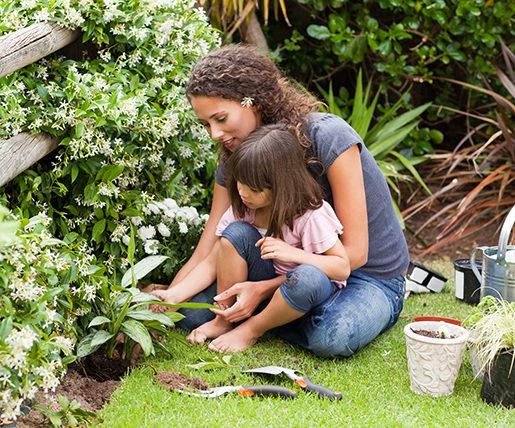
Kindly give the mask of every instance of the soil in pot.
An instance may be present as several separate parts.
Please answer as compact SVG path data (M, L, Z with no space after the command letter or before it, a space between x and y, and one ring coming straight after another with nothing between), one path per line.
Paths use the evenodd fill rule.
M514 364L510 374L510 368L512 364L513 352L505 352L499 354L493 364L489 373L488 372L484 374L483 383L480 395L482 399L491 404L501 404L506 407L510 407L515 408L515 364Z
M415 329L411 329L414 333L422 336L434 338L441 338L440 333L437 331L433 330ZM452 339L457 337L456 335L452 334L445 338L448 339Z

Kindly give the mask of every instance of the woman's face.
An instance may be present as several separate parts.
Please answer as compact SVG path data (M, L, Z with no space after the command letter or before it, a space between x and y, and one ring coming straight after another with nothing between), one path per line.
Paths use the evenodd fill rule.
M244 107L237 101L217 97L199 96L194 96L189 98L193 109L200 122L205 126L211 138L220 143L223 147L232 152L252 131L261 125L261 117L254 107Z

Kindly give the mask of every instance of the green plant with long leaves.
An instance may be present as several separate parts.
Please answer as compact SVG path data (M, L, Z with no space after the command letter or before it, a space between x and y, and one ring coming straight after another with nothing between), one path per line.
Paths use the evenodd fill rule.
M168 257L159 255L149 256L134 264L135 240L134 233L131 229L131 238L128 248L128 257L131 267L124 275L120 285L111 285L105 284L98 293L99 297L95 303L93 312L94 316L86 327L92 331L81 340L77 348L77 357L82 358L94 352L103 347L105 356L112 359L117 356L131 362L137 344L140 346L145 356L153 355L155 351L154 343L167 352L169 351L159 343L159 335L171 337L184 342L184 337L169 330L178 321L184 318L182 314L170 311L166 312L154 312L148 306L152 304L161 305L173 308L185 307L202 309L207 308L215 308L214 305L198 303L168 304L161 301L154 296L139 290L136 286L137 282L165 261Z
M402 152L403 144L409 135L418 128L420 115L430 107L431 103L427 103L399 115L397 113L403 103L404 95L393 105L385 108L381 116L377 118L378 110L379 91L371 100L371 81L364 90L361 70L356 81L356 89L352 103L352 109L349 117L345 117L344 110L340 107L341 101L335 96L331 84L326 92L321 86L317 87L324 97L327 105L325 111L338 115L346 120L356 131L360 135L368 149L374 157L385 177L392 191L400 195L398 182L410 182L414 180L422 186L427 193L432 194L415 167L426 160L425 156L418 156L406 157ZM438 131L432 129L428 135L437 143L442 141L443 137ZM394 206L402 223L402 219L397 203L393 200Z
M503 299L496 299L488 302L488 310L484 312L480 318L470 327L474 335L474 342L477 349L477 355L484 369L488 372L500 352L511 352L513 356L512 367L515 362L515 302L509 302Z
M505 44L501 42L506 71L496 68L496 72L500 83L505 89L507 96L491 89L452 79L440 79L454 84L459 85L485 97L487 108L472 108L465 111L443 106L438 107L466 118L466 125L463 131L463 137L453 151L431 156L432 162L427 163L425 176L428 183L438 186L440 190L416 203L409 206L403 213L405 220L431 206L432 213L414 234L424 229L427 224L432 223L440 232L435 242L424 250L419 256L427 254L455 241L470 237L490 225L500 225L515 202L515 170L513 166L515 162L514 144L515 126L513 119L515 115L515 105L512 100L515 95L515 55ZM495 101L496 108L492 109L490 100Z

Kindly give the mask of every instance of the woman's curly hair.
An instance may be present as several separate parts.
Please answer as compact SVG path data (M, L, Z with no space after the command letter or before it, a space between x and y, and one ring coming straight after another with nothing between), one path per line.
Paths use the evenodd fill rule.
M225 46L213 51L201 59L192 70L186 86L186 93L188 97L195 96L212 96L241 102L243 98L248 97L253 98L253 104L260 114L263 125L282 123L297 137L301 145L306 149L311 148L311 142L304 130L305 117L308 113L319 110L321 103L305 90L294 85L285 78L271 59L264 55L260 54L256 48L246 45L238 44Z

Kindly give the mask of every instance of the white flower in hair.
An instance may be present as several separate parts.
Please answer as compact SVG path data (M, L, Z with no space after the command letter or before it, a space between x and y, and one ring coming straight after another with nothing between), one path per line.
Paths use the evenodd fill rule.
M254 99L251 97L243 97L241 101L241 105L244 107L249 108L247 107L252 107L254 103Z

